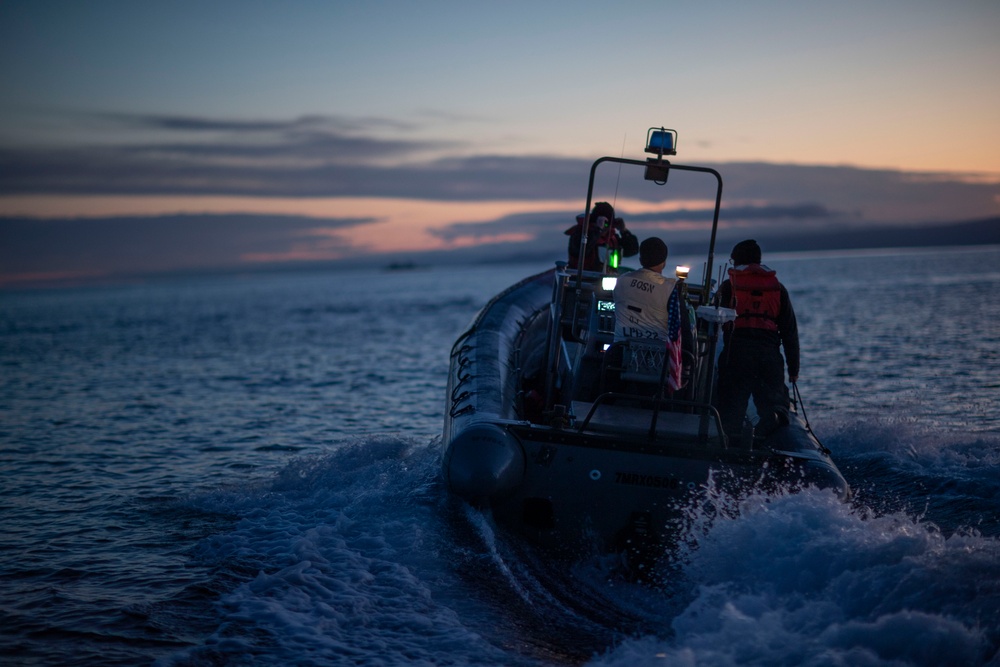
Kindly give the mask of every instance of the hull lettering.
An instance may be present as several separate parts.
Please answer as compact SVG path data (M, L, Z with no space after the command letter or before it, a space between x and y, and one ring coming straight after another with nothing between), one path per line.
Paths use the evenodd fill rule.
M678 479L671 477L665 477L635 473L621 472L615 472L615 483L647 487L669 489L674 490L679 489L681 485Z

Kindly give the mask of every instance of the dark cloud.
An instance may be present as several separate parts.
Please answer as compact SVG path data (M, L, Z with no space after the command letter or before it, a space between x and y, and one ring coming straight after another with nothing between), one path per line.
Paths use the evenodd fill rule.
M495 157L441 160L400 166L375 166L363 164L363 158L355 158L355 165L332 164L353 140L326 138L301 143L296 150L289 144L279 147L230 144L166 144L142 147L46 150L0 150L0 194L43 194L222 195L270 197L324 197L351 196L409 198L451 201L564 198L579 195L581 175L587 173L584 161ZM368 143L358 153L375 154L374 148ZM322 149L330 145L329 154Z
M460 239L486 239L506 235L530 235L538 237L573 227L578 210L559 210L508 215L492 221L455 223L428 231L433 235L448 242ZM724 207L720 215L720 225L724 227L750 221L761 221L778 224L789 221L813 223L828 220L832 213L820 204L799 204L790 206L752 206ZM698 225L707 230L711 221L711 212L703 209L684 209L651 213L631 214L627 208L618 207L617 214L623 217L629 227L634 230L674 229L679 231L689 225Z
M232 268L246 265L247 257L275 257L303 250L321 256L350 250L350 228L376 221L370 218L310 218L297 216L232 214L228 215L199 214L144 217L127 216L108 218L48 219L0 218L0 282L15 282L19 276L56 273L67 274L133 274L180 270Z
M545 235L557 235L573 224L575 212L565 211L551 211L549 212L537 212L508 215L495 220L482 222L466 222L454 223L443 227L428 230L429 234L449 242L466 238L476 240L512 235L528 235L534 238Z
M479 247L466 252L485 258L510 256L515 257L562 258L566 252L568 237L563 233L575 224L575 218L579 211L566 209L515 214L488 221L456 223L427 231L432 235L450 243L461 241L466 245L474 244ZM723 208L720 217L719 239L743 238L749 228L758 236L799 238L804 234L822 230L834 214L821 205L804 203L790 206L742 206ZM616 212L623 217L629 229L641 239L654 235L664 238L676 253L703 252L708 240L713 214L703 209L684 209L653 213L633 214L625 207L619 207Z
M330 197L345 196L411 198L440 201L585 200L591 160L543 156L493 156L439 157L459 147L455 142L412 139L416 127L377 118L352 119L309 115L286 121L202 118L186 116L105 114L99 119L115 128L148 131L144 142L120 140L86 147L0 148L0 194L205 195L265 197ZM721 172L727 221L761 220L766 216L813 221L925 221L969 219L997 214L1000 203L1000 183L978 182L947 174L912 174L901 171L741 162L709 165ZM595 198L654 201L666 199L714 200L715 184L703 175L674 169L663 187L638 179L619 179L618 167L611 162L598 169ZM696 210L675 213L674 221Z
M409 139L405 136L412 126L381 119L345 119L314 116L287 121L254 121L176 116L105 114L85 118L105 126L94 135L111 133L112 141L96 141L88 146L0 147L0 194L182 194L273 196L333 196L350 193L365 182L378 183L385 177L399 178L402 174L370 166L383 163L388 156L396 160L454 149L460 145L453 141ZM138 129L146 140L124 140L125 136L133 137Z
M266 133L289 134L320 131L335 134L348 134L362 132L370 132L380 129L399 131L406 131L418 129L414 123L381 117L353 118L317 115L307 115L289 120L258 120L207 118L194 116L155 114L98 113L91 116L97 121L125 127L145 129L177 130L188 132L223 132L235 134L262 134Z
M407 156L420 152L453 149L459 144L451 141L419 141L402 138L398 134L415 129L414 124L378 118L352 119L321 116L305 116L288 121L263 121L216 119L180 116L142 115L107 115L106 119L119 122L123 125L148 130L160 130L192 137L183 143L176 141L119 147L124 155L193 160L237 158L258 160L260 168L274 162L285 164L363 163L371 159L383 159L387 156ZM378 135L393 132L392 139Z

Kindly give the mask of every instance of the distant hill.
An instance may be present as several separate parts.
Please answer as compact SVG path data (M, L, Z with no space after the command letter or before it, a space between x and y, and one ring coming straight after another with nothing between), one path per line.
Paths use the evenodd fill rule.
M888 248L943 247L949 246L1000 245L1000 217L953 223L934 223L901 227L886 225L874 226L869 228L855 227L835 231L787 233L746 229L720 232L716 245L716 256L727 255L734 243L745 238L755 238L763 246L765 253ZM476 263L493 265L523 262L549 263L554 256L561 259L566 243L560 239L558 247L549 240L531 245L519 244L516 248L504 243L482 245L477 247L404 254L406 258L419 257L422 264L437 265ZM701 239L696 242L673 240L669 241L670 253L675 257L692 255L699 256L705 252L705 241ZM398 259L395 255L389 255L387 261Z
M798 235L762 235L758 240L771 252L910 247L922 247L1000 244L1000 217L957 223L899 227L887 226L875 227L868 230L833 231Z
M900 226L882 225L869 228L855 227L835 231L788 233L769 231L756 232L745 228L735 234L732 230L721 231L716 244L716 255L728 253L734 243L745 238L755 238L763 247L766 253L889 248L944 247L949 246L1000 245L1000 217L963 222ZM550 246L513 251L501 245L456 251L439 251L429 254L438 262L460 261L474 255L483 263L499 264L522 260L550 261L553 251ZM673 256L700 255L705 251L704 240L695 242L669 241L670 251Z

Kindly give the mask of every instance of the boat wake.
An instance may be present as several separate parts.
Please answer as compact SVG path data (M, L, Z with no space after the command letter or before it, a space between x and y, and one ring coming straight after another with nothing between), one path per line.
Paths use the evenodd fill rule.
M693 598L670 623L670 639L644 637L627 643L597 660L596 664L635 664L635 659L657 656L692 664L986 664L995 654L999 634L993 611L999 599L996 582L1000 572L998 542L970 534L945 536L934 526L899 514L880 516L842 504L826 492L805 492L797 495L758 497L745 501L737 518L715 517L710 531L699 537L682 570Z
M844 429L830 438L854 486L879 463L882 476L869 483L865 502L844 503L831 492L808 489L792 494L750 494L734 506L728 496L704 493L686 508L686 533L645 584L625 579L616 556L591 552L569 561L553 560L499 529L487 512L472 508L447 493L439 480L439 442L422 444L380 435L338 447L325 456L296 460L256 486L218 491L189 499L196 508L237 517L231 530L203 539L189 554L195 563L246 574L217 601L217 628L194 646L160 662L173 665L254 662L393 664L427 663L540 665L553 664L988 664L1000 646L1000 541L971 527L941 526L929 519L931 509L915 515L892 508L883 483L893 477L916 484L938 465L937 475L995 473L996 442L958 442L946 447L881 440Z

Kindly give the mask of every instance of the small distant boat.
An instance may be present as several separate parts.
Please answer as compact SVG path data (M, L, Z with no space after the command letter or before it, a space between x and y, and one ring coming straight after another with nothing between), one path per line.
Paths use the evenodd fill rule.
M419 268L415 262L409 261L395 261L388 264L384 267L386 271L406 271L415 270Z
M695 344L686 353L687 387L673 394L665 390L664 351L633 341L615 343L614 287L617 263L611 256L598 272L557 262L553 269L528 277L493 297L452 345L443 434L443 474L448 490L467 501L490 508L496 522L539 544L563 550L595 546L603 551L634 551L639 545L656 546L670 540L681 508L710 485L736 495L750 489L797 489L812 484L848 499L851 490L827 451L795 408L781 416L783 425L765 437L753 437L749 419L742 434L725 433L713 400L716 385L716 358L721 328L736 312L711 305L713 263L723 180L713 168L672 164L665 156L675 155L677 131L651 127L647 134L646 160L602 156L592 164L584 214L588 215L594 202L595 173L603 165L643 172L643 180L663 186L671 172L695 172L715 181L715 206L702 282L685 284L685 301L697 315ZM585 234L578 255L584 257Z

